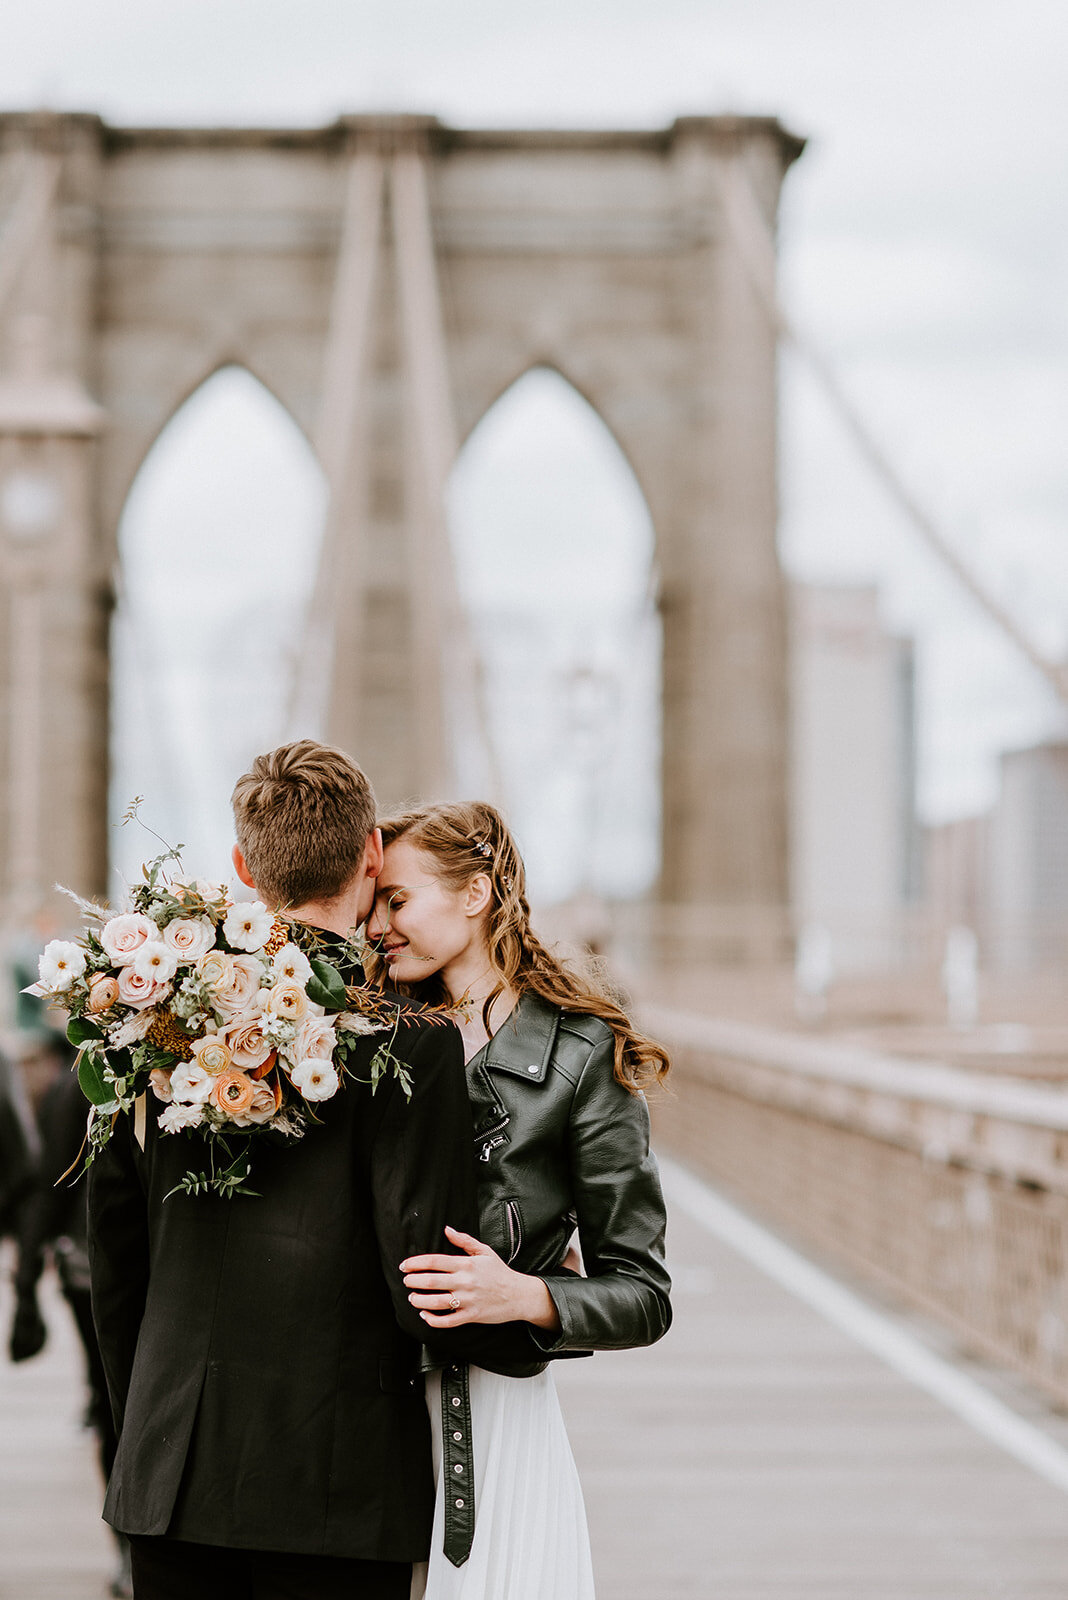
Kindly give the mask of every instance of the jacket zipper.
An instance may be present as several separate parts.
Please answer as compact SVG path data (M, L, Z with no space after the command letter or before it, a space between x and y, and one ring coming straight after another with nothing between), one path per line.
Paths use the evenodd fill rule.
M484 1163L488 1163L493 1150L509 1141L503 1133L498 1133L483 1142L478 1160Z

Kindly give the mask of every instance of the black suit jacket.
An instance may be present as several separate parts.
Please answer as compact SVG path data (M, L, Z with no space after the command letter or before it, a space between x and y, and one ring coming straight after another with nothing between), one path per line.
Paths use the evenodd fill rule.
M121 1440L103 1514L117 1530L224 1546L400 1561L425 1559L429 1547L434 1495L429 1428L418 1361L428 1327L409 1304L398 1265L407 1255L446 1248L445 1223L477 1234L478 1217L472 1129L459 1033L450 1025L429 1026L414 1016L402 1026L392 1048L411 1066L413 1094L409 1104L392 1076L372 1095L367 1086L349 1080L295 1145L260 1136L253 1141L253 1197L167 1195L190 1165L204 1164L207 1149L196 1136L160 1134L151 1102L143 1153L125 1117L90 1170L89 1200L94 1312ZM434 1356L523 1373L540 1357L524 1324L493 1328L468 1327L436 1335ZM364 1079L381 1035L363 1041L351 1064Z

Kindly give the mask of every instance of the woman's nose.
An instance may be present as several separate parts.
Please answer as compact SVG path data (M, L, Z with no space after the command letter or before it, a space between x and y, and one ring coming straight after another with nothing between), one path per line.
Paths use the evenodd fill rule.
M377 902L372 910L366 926L367 935L372 939L377 939L383 934L387 925L380 913L380 909Z

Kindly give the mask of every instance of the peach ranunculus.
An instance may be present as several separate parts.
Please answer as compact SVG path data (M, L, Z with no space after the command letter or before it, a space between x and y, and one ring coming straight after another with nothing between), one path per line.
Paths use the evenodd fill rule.
M268 992L266 1003L267 1010L273 1015L283 1020L298 1023L303 1022L312 1012L311 1004L301 984L290 981L283 981L275 984Z
M260 1068L274 1052L274 1046L264 1035L266 1021L261 1000L255 996L249 1009L243 1012L220 1030L220 1036L224 1038L232 1054L233 1064L240 1069L249 1071Z
M207 1034L193 1042L191 1048L198 1065L214 1077L230 1069L232 1065L232 1054L229 1045L219 1034Z
M240 1126L258 1125L269 1121L281 1106L282 1094L280 1085L275 1082L256 1082L253 1087L253 1098L246 1112L240 1113L229 1112L233 1121Z
M119 987L114 977L105 973L99 973L90 980L88 1011L93 1015L110 1009L119 998Z
M175 918L162 931L162 940L177 956L179 963L183 964L195 961L211 950L215 943L215 927L208 918Z
M314 1059L332 1062L337 1042L337 1034L335 1028L324 1018L310 1017L302 1025L289 1051L295 1060Z
M218 1110L233 1118L247 1115L256 1097L256 1086L246 1074L230 1067L216 1077L209 1096L210 1103Z
M154 1005L171 991L170 982L157 982L138 973L131 965L122 967L117 980L118 997L123 1003L137 1010L143 1010Z
M114 965L121 966L130 963L145 942L159 938L159 930L156 924L142 913L130 912L121 914L109 920L102 928L100 934L101 945Z
M214 985L212 991L213 1004L217 1012L228 1021L235 1020L242 1014L250 1010L259 992L261 980L265 970L262 960L246 955L232 956L229 983Z
M150 1071L149 1079L151 1087L156 1098L166 1103L170 1103L173 1099L173 1091L171 1085L171 1071L160 1068L155 1068Z

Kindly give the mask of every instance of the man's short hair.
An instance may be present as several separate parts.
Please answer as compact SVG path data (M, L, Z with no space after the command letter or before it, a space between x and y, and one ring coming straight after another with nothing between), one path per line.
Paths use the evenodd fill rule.
M304 738L257 757L249 770L236 783L232 797L237 842L259 893L271 906L281 908L334 899L349 885L360 866L366 842L375 824L375 798L366 775L344 752Z

